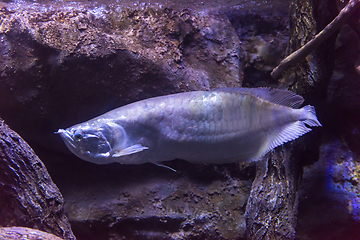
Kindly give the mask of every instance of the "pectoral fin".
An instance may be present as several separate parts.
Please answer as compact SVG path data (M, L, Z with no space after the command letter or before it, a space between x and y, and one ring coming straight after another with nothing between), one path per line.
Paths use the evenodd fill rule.
M115 153L111 156L114 157L119 157L132 154L143 151L144 150L148 149L148 147L145 147L140 144L136 144L134 145L133 145L127 148L123 149L120 151L115 151Z

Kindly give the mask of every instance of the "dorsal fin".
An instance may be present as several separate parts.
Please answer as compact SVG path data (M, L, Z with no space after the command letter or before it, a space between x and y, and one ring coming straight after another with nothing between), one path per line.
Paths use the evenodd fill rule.
M217 89L214 91L219 92L226 92L237 93L248 94L276 104L277 104L294 108L299 108L304 101L303 97L299 95L297 95L293 92L288 90L284 90L265 87L260 87L262 88L225 88Z

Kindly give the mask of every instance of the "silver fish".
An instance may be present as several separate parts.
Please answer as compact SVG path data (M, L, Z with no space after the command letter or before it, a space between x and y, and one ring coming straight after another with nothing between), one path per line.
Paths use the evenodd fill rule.
M311 130L308 126L322 126L316 117L315 108L309 105L299 108L305 99L291 91L266 88L228 88L211 91L198 91L181 93L151 98L123 106L83 123L65 129L59 129L58 132L71 152L80 158L98 164L106 164L114 162L125 164L160 163L167 160L180 159L186 160L192 163L223 163L258 160L268 152L278 146L295 139Z

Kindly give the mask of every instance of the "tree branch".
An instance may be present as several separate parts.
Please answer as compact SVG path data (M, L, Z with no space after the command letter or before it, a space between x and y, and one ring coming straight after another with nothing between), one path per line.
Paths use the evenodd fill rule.
M331 22L319 33L311 40L299 49L291 54L280 62L280 63L271 73L272 79L276 79L280 78L281 74L291 65L300 61L304 58L320 45L323 42L327 39L333 34L343 25L347 22L348 17L360 6L360 0L350 0L347 5L343 8L335 19Z

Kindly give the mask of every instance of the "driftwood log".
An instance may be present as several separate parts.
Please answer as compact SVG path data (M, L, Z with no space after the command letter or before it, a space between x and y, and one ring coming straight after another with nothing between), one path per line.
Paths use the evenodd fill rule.
M280 147L265 156L262 160L257 163L256 168L256 175L248 201L246 212L247 235L248 239L294 239L295 233L297 210L297 198L294 163L291 157L291 149L284 147Z
M75 239L63 208L63 198L57 187L52 180L44 165L31 148L17 133L12 130L0 118L0 210L0 226L6 227L15 226L29 227L51 233L64 239Z
M317 160L320 137L316 134L309 134L292 143L277 148L265 156L263 160L257 163L257 173L253 183L245 214L248 239L295 239L298 199L297 189L300 183L303 164ZM318 48L305 58L291 66L284 72L278 86L289 89L305 97L308 103L317 106L321 106L321 102L326 98L326 88L330 75L332 64L331 55L334 51L336 33L322 43L317 45ZM324 0L317 1L299 0L293 0L290 5L290 36L287 54L294 52L306 44L337 15L335 3ZM310 154L301 151L306 142L311 142L312 146L305 145L313 150ZM319 115L321 121L321 112Z

